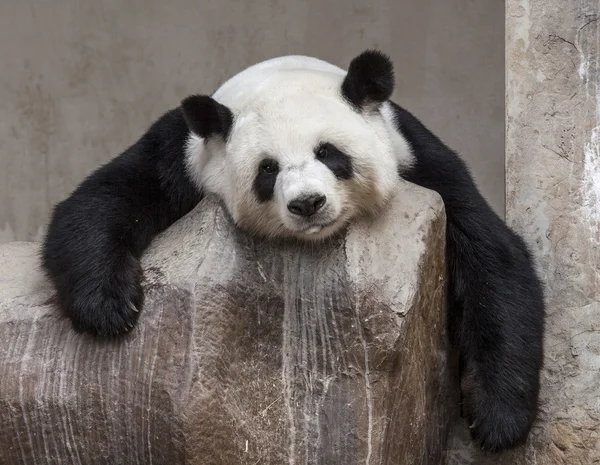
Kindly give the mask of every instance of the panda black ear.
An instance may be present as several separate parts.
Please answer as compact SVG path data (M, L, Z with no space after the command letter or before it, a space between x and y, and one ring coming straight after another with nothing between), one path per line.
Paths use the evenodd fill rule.
M386 101L391 97L395 83L393 65L389 57L381 52L376 50L367 50L354 58L350 63L347 74L342 85L342 95L355 107L361 110L370 106L377 106Z
M189 129L197 135L203 138L208 138L214 136L219 136L226 140L233 125L233 114L229 108L219 103L211 97L206 95L191 95L182 101L181 106L185 121Z

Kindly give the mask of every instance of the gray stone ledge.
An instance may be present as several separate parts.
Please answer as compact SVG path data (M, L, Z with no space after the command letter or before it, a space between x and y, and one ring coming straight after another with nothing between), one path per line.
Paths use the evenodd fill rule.
M68 323L47 303L52 291L39 270L37 243L11 243L0 246L0 420L0 464L217 464L439 464L456 398L447 361L443 304L445 215L441 199L433 192L406 184L381 218L353 225L343 237L318 247L271 243L249 238L233 227L217 200L209 198L156 239L144 256L146 304L137 326L124 341L107 342L74 333Z

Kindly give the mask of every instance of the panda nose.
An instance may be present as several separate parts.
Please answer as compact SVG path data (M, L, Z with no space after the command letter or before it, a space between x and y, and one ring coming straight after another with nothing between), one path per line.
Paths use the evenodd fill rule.
M321 209L326 202L326 197L323 195L314 195L305 198L293 200L288 203L288 210L293 214L306 217L311 216Z

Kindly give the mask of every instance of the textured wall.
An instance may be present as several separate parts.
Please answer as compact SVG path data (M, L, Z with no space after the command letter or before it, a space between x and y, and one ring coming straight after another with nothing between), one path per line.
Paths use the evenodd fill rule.
M599 92L600 72L600 6L598 0L508 0L507 7L507 221L526 235L538 256L546 287L548 310L545 369L543 373L540 418L526 447L499 457L485 459L463 444L466 434L455 441L451 465L524 465L600 464L600 96Z
M68 194L91 170L134 142L152 121L191 92L210 92L225 78L252 63L278 55L296 53L315 55L343 66L365 47L377 46L391 54L398 68L397 98L469 160L483 190L500 213L504 208L504 140L503 1L494 0L421 0L417 2L395 2L391 0L309 0L305 1L261 0L246 2L230 0L102 0L94 1L62 0L30 2L19 0L0 1L0 241L39 239L50 206Z

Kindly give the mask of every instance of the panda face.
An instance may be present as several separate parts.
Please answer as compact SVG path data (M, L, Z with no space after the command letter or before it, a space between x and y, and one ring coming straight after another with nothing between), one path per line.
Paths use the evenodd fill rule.
M190 97L182 106L192 133L187 151L189 172L200 188L221 197L236 223L250 233L271 237L292 237L307 240L319 240L330 236L359 216L376 214L392 196L398 183L398 167L409 155L408 147L392 128L393 122L385 116L391 113L374 99L349 98L344 88L349 76L339 70L321 62L290 66L289 62L274 64L270 61L271 67L246 71L229 81L211 97Z

